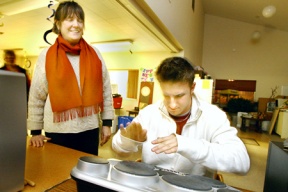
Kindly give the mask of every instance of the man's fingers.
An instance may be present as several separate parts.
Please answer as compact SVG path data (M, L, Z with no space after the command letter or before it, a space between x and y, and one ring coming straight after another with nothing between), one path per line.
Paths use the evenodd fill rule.
M121 135L123 135L123 137L126 133L126 129L125 128L120 126L119 130L120 130Z
M133 140L139 141L142 142L146 140L147 138L147 130L142 129L142 127L140 123L132 122L125 128L120 125L120 132L122 136L129 138Z
M167 154L174 153L178 150L178 144L177 139L175 134L172 134L166 137L159 137L151 142L152 144L157 145L150 150L155 153L158 154L163 152Z
M153 143L151 144L158 144L163 142L169 139L167 138L169 137L159 137L151 142Z

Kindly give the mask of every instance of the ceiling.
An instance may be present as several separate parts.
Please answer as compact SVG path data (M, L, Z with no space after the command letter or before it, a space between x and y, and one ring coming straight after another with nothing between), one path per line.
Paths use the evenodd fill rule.
M205 13L231 19L245 22L255 24L286 31L288 32L288 0L202 0ZM274 5L276 9L276 13L270 18L265 18L262 14L263 9L269 5Z
M86 13L84 37L87 42L97 42L127 39L133 42L129 49L132 52L161 51L166 51L177 52L182 49L178 42L173 39L169 31L164 27L159 27L149 12L142 6L144 1L140 0L78 0ZM0 11L4 16L0 21L0 32L4 32L0 37L0 50L9 49L15 49L18 55L26 55L30 56L38 55L43 47L49 46L44 40L43 36L46 31L52 28L52 23L48 19L52 14L52 9L56 9L57 5L48 7L50 0L0 0ZM205 13L219 16L250 23L262 25L288 31L288 0L202 0ZM272 3L275 5L277 10L276 14L270 18L264 18L261 13L264 7ZM28 11L24 9L34 5L40 2L45 4L40 8ZM47 37L47 41L53 44L56 38L56 34L50 33ZM15 11L25 11L15 15ZM167 0L168 2L173 3L173 0Z
M177 52L182 48L166 36L169 32L162 31L153 21L151 22L146 14L141 12L141 7L132 0L107 0L103 1L97 0L78 0L79 4L83 7L85 14L85 22L84 39L89 43L95 42L129 40L133 42L129 49L132 52L155 51L166 51ZM0 50L9 49L15 49L17 55L21 55L25 54L29 56L34 55L38 55L43 47L49 46L44 39L44 33L48 30L52 28L52 24L53 18L48 20L57 6L56 1L52 1L54 5L48 7L50 0L0 0L0 11L5 16L0 21L0 32L4 32L0 37ZM39 2L42 2L42 8L32 10L17 14L14 12L21 12L23 7L28 7ZM47 42L53 44L57 36L53 33L47 34Z

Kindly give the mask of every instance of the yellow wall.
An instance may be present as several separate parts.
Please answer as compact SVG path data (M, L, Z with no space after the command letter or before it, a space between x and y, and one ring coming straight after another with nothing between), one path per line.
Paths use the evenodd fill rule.
M165 0L144 0L156 14L163 23L169 30L182 46L184 50L184 56L187 58L195 65L202 66L202 51L203 45L204 23L204 13L202 4L202 0L195 0L195 6L193 11L192 6L192 0L175 0L171 1Z

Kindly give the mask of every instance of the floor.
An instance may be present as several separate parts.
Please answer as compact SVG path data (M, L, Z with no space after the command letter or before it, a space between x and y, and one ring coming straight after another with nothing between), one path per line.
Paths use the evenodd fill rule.
M271 135L266 132L259 133L252 129L248 129L245 133L238 128L238 135L244 142L250 157L251 163L250 169L247 175L240 175L225 173L221 173L224 178L224 182L228 185L233 186L252 191L259 192L263 191L265 176L267 156L268 152L269 142L272 141L285 141L276 134L272 133ZM123 157L122 155L121 157L115 154L111 148L111 138L110 142L99 148L99 156L106 158L113 158L125 160L135 160L141 157L141 153L135 153L129 156Z
M238 129L238 136L243 140L249 140L253 142L248 142L242 141L244 142L250 157L250 169L248 173L244 176L232 174L224 173L220 173L223 175L225 183L232 186L238 187L252 191L258 192L262 192L264 187L265 174L268 151L270 141L279 141L283 143L284 139L281 139L279 135L272 133L271 135L266 132L259 133L252 130L248 130L244 132Z

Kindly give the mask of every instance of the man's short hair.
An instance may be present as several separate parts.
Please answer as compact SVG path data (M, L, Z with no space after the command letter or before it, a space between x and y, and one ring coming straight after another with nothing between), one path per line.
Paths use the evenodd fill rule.
M14 51L12 50L4 50L4 58L8 56L14 56L12 57L16 58L16 55Z
M194 68L190 62L186 59L182 57L171 57L162 61L155 72L157 80L161 83L162 82L187 82L191 85L193 84L194 80Z

